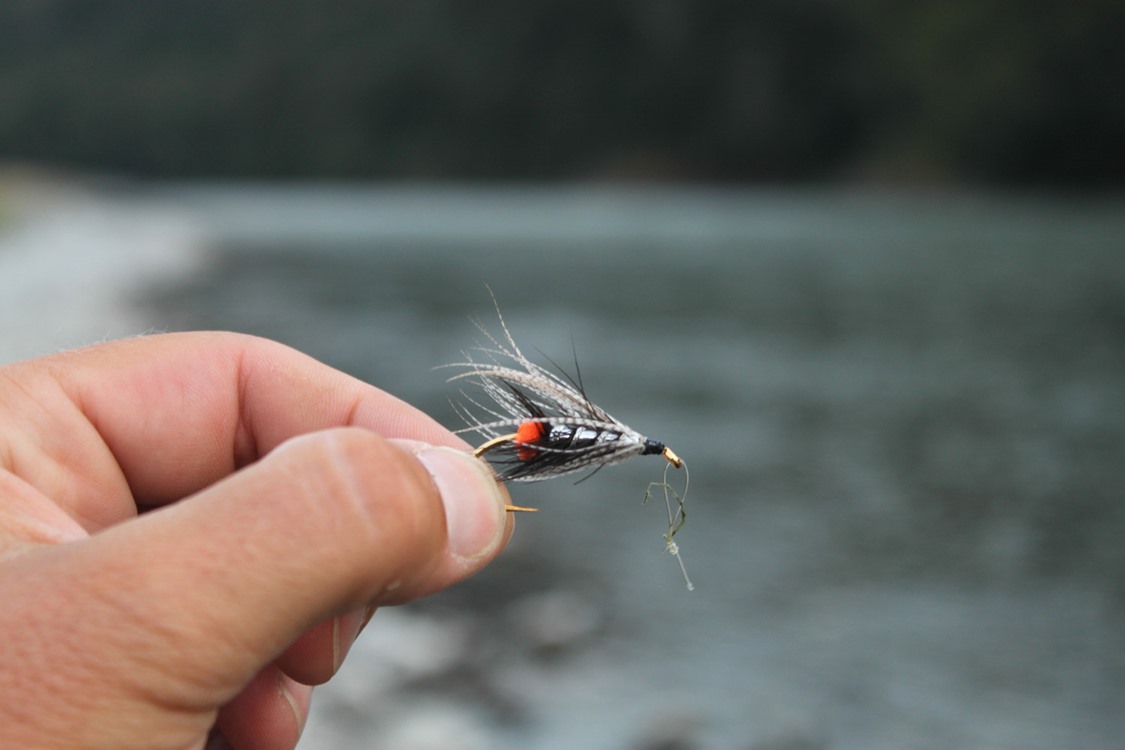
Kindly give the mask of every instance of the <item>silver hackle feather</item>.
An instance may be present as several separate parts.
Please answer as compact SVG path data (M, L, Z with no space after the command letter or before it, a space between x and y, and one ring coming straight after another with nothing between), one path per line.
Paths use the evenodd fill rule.
M554 448L535 446L536 453L558 454L560 460L529 474L503 477L511 481L536 481L558 477L620 462L645 452L647 438L591 402L577 387L525 357L500 318L505 342L500 342L478 323L480 329L493 346L478 346L474 351L486 357L488 362L475 361L470 353L466 353L467 360L449 366L466 368L464 372L450 378L450 382L464 380L479 387L492 400L490 405L483 404L462 391L463 403L454 405L469 426L455 432L476 432L489 441L508 436L526 423L563 424L613 438L584 447ZM538 416L527 406L531 403L543 416ZM517 441L510 441L515 447L522 445Z
M683 495L676 493L667 482L667 468L686 468L686 464L670 448L639 433L597 406L582 391L580 383L564 378L526 358L510 333L497 304L496 310L503 336L499 340L479 320L474 322L488 342L464 353L465 360L444 366L464 370L449 378L449 382L464 381L479 387L487 397L487 404L461 390L463 401L452 405L468 426L456 433L476 432L486 440L475 452L479 456L490 458L497 466L501 481L538 481L601 468L643 454L661 454L668 462L664 481L652 484L645 496L646 502L653 489L662 488L668 511L668 530L664 537L666 550L676 557L689 590L693 588L673 538L686 520L683 506L687 488L687 475ZM516 432L529 423L541 423L545 430L560 425L576 431L585 430L592 439L579 447L554 447L518 441ZM538 458L535 462L523 458L531 453ZM511 506L514 510L534 510Z

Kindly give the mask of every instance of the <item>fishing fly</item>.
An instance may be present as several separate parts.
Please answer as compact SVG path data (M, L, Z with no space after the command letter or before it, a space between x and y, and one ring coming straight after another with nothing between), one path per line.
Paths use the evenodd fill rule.
M501 481L533 482L588 471L581 481L604 467L640 455L658 455L667 460L662 481L651 483L645 495L646 502L655 490L662 490L668 515L668 529L664 536L666 550L676 557L689 591L693 588L674 538L686 520L684 506L689 476L685 462L664 443L644 436L609 414L587 397L576 361L574 378L556 366L557 374L529 360L514 341L497 306L502 337L496 338L479 320L475 323L488 342L465 353L465 361L447 365L464 370L448 379L476 385L486 398L475 398L462 391L464 402L453 405L468 426L457 433L475 432L485 440L473 453L491 462ZM668 470L683 468L685 480L682 493L676 492L668 482ZM509 505L509 511L537 511L533 508Z

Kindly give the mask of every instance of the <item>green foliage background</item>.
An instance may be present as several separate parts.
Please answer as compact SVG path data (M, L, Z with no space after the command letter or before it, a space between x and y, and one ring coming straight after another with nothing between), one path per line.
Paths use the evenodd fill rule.
M0 5L0 159L22 159L164 177L653 178L733 180L855 179L1089 185L1118 185L1125 172L1121 133L1125 132L1125 4L1117 2L813 0L236 0L8 0Z

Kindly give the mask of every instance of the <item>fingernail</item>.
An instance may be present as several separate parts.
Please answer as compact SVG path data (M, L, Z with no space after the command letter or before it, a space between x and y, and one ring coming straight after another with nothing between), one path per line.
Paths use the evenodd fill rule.
M291 710L297 726L297 732L299 737L303 733L305 722L305 716L292 692L289 687L286 677L279 668L276 672L276 682L279 693Z
M361 622L358 633L362 633L376 612L377 610L377 605L373 604L368 604L363 613Z
M343 662L366 622L365 612L352 612L332 619L332 656L333 660L332 669L333 674L338 672Z
M464 562L472 562L493 551L501 540L505 523L505 500L502 490L486 463L465 453L444 447L427 447L416 454L433 478L442 497L446 518L449 553Z

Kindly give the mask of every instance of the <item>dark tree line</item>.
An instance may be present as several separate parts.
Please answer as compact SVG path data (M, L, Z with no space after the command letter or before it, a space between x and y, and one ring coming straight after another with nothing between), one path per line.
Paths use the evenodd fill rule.
M0 156L158 176L530 178L621 176L726 180L863 179L952 180L1110 185L1122 181L1125 122L1125 47L1119 40L1125 14L1116 0L1077 2L828 0L338 0L8 0L0 6Z

